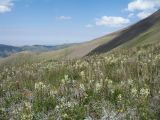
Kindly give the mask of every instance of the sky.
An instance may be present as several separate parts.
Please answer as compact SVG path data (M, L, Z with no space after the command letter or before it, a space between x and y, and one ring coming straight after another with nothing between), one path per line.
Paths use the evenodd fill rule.
M55 45L67 43L77 43L87 41L105 35L123 28L132 24L150 15L160 8L160 0L0 0L0 44L15 45L15 46L32 45Z

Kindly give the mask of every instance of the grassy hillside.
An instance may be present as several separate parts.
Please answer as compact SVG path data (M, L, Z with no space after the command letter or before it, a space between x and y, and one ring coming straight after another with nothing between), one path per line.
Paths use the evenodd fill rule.
M160 21L158 22L151 28L145 32L141 34L135 38L131 41L126 43L127 44L122 45L122 47L128 47L126 48L141 46L139 45L151 44L155 44L160 42Z
M38 57L46 59L51 59L49 58L58 59L69 59L80 58L85 56L91 52L93 50L99 46L116 37L120 34L121 34L121 31L117 31L119 32L115 32L111 34L104 36L100 38L98 38L94 40L83 43L76 45L74 45L70 47L63 49L61 49L56 51L50 52L45 52L39 55Z
M115 48L119 47L123 48L128 46L129 48L131 47L135 47L139 45L150 44L155 44L159 42L160 30L160 10L159 10L147 18L143 20L142 20L135 24L121 31L121 34L114 38L109 41L107 41L103 44L99 46L90 52L89 55L95 54L95 53L99 54L100 53L104 53L109 51Z
M132 49L122 49L118 51L114 51L111 53L104 54L71 60L48 60L46 59L39 61L35 58L35 60L32 60L31 56L26 56L24 53L14 61L3 64L0 67L0 119L5 120L11 119L22 120L55 120L59 119L66 120L89 120L87 119L101 120L111 119L118 120L159 120L160 110L160 77L160 45L152 45L144 46Z

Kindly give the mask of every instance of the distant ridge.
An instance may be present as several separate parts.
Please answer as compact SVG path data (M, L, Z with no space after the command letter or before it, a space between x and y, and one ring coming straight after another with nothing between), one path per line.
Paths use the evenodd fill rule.
M16 53L22 51L22 49L21 48L12 46L0 44L0 57L6 57L14 53Z
M63 49L72 45L74 44L69 44L57 45L51 46L43 45L39 45L25 46L18 47L9 45L0 44L0 57L6 57L12 55L12 54L24 51L35 52L44 52L56 50Z

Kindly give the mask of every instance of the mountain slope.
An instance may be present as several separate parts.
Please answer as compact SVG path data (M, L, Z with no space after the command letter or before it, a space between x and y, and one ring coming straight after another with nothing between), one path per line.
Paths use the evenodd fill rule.
M97 53L104 53L109 51L121 45L124 47L128 46L129 47L133 47L139 45L141 45L143 43L147 44L151 43L158 42L158 41L160 37L160 10L156 11L154 14L143 20L131 26L124 30L122 30L121 34L115 38L106 43L101 45L90 52L89 55ZM126 45L123 45L124 44Z
M40 57L45 58L63 58L67 59L78 58L86 56L86 55L99 46L116 37L121 34L121 31L117 31L119 32L115 32L111 34L104 36L100 38L95 39L91 41L85 42L80 44L74 45L70 47L63 49L62 49L55 51L50 52L49 50L49 52L45 52L41 54L40 53Z

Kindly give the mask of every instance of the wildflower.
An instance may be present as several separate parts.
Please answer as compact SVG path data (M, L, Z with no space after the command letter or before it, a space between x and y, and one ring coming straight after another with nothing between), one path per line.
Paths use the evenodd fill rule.
M150 93L149 89L145 88L142 88L140 91L140 95L147 97Z
M50 89L49 93L52 97L56 97L55 96L57 93L57 91L51 90Z
M18 112L19 114L18 109L14 109L12 112L12 114L18 114Z
M66 105L68 108L74 107L74 103L70 102L67 102Z
M133 84L133 80L131 79L129 79L128 82L129 85L132 85Z
M65 79L63 79L61 80L63 84L65 83Z
M111 91L112 95L114 92L114 90L112 88Z
M122 95L120 93L117 98L119 98L117 99L121 101L122 99Z
M101 89L102 85L100 83L96 83L96 91L99 91Z
M33 118L33 114L22 114L21 116L21 120L32 120Z
M94 120L89 116L84 119L85 120Z
M109 57L105 57L106 61L108 58Z
M112 80L108 80L108 84L109 86L112 85L113 81Z
M31 103L29 102L24 102L24 104L26 108L26 109L31 110Z
M59 109L60 107L61 106L56 105L55 109Z
M64 78L64 80L68 81L69 80L69 76L67 75L65 75Z
M45 84L41 82L37 83L35 83L35 89L38 90L43 90L47 88Z
M62 115L64 118L67 118L68 116L66 113Z
M100 71L100 76L104 76L105 75L101 72Z
M80 72L81 77L85 77L85 72L83 71Z
M84 92L85 91L85 87L84 84L80 84L80 90L81 88Z
M137 89L136 88L132 88L131 90L131 94L134 96L137 95Z
M121 113L125 110L122 109L118 109L117 112Z

